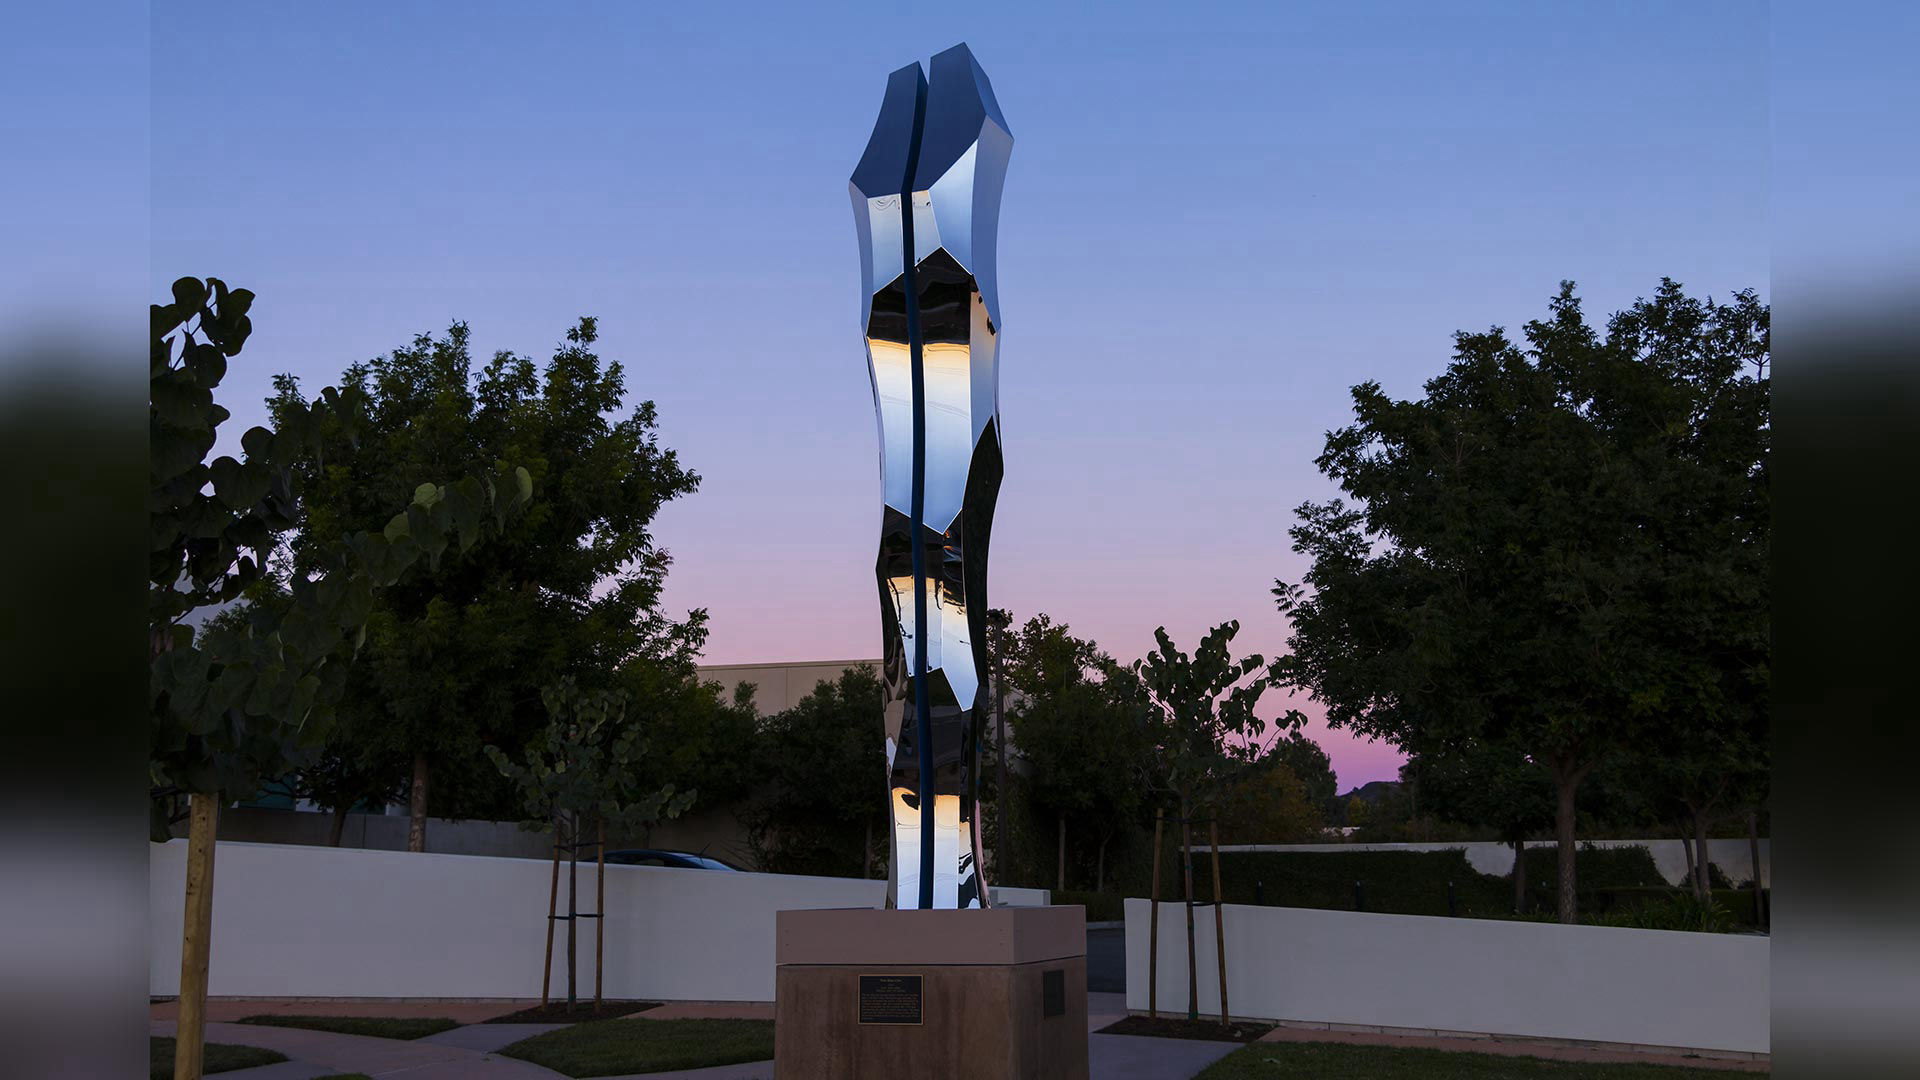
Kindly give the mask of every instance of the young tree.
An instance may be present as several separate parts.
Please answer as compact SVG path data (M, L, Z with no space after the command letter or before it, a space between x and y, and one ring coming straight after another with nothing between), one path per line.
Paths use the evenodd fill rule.
M582 317L543 367L514 353L500 352L476 371L465 323L345 371L342 381L369 401L357 453L346 459L311 455L301 461L312 510L295 555L324 549L338 533L363 528L415 473L465 470L503 457L525 462L545 497L483 553L384 594L370 614L365 661L350 677L342 710L357 746L376 758L405 761L410 791L409 850L423 851L430 803L448 817L510 813L514 799L481 750L489 744L518 749L542 726L541 690L571 675L585 690L604 690L630 664L684 665L705 636L703 611L673 622L657 607L670 559L653 544L650 523L663 503L694 491L699 479L658 443L652 402L625 410L625 369L595 354L596 320ZM276 412L303 408L296 380L283 376L272 404Z
M219 805L308 760L325 735L374 596L421 561L436 567L450 543L464 551L499 529L532 494L526 470L496 468L445 487L422 483L394 500L380 531L344 532L312 550L304 569L284 575L282 597L207 623L197 634L189 617L232 601L271 580L271 562L287 532L302 524L304 487L296 464L330 441L351 442L364 414L359 395L327 388L316 402L282 410L273 429L253 427L241 439L242 456L207 459L229 414L213 395L250 335L252 292L184 277L172 285L173 302L151 308L149 628L152 837L166 840L176 804L184 797L190 805L186 914L175 1074L196 1080L201 1070L214 845Z
M1684 639L1734 645L1751 635L1746 626L1707 625L1719 608L1688 603L1702 591L1752 591L1751 528L1741 517L1764 503L1765 432L1736 432L1765 422L1767 310L1750 291L1723 305L1691 299L1669 280L1654 295L1612 319L1604 338L1587 325L1570 283L1564 283L1547 319L1526 324L1524 349L1499 330L1457 335L1454 360L1417 401L1393 401L1373 382L1354 388L1355 424L1331 433L1316 464L1360 505L1336 501L1301 506L1293 547L1313 560L1303 584L1275 583L1279 606L1292 620L1291 651L1275 675L1327 705L1329 722L1418 751L1460 751L1487 740L1513 745L1547 769L1555 784L1561 920L1576 919L1575 802L1582 781L1606 754L1678 722L1719 724L1729 710L1700 697L1720 693L1729 659L1721 647L1702 656L1676 647L1675 619L1687 624Z
M564 678L541 694L550 720L517 758L494 746L485 747L488 758L519 791L526 813L525 828L556 831L556 844L569 852L567 943L568 1008L577 1003L576 973L577 867L580 849L590 835L604 839L608 827L623 835L680 815L695 798L694 790L677 791L671 782L655 788L636 782L639 765L648 755L649 741L644 723L629 711L625 694L618 691L585 692L570 678ZM607 916L601 912L596 933L604 934ZM600 982L596 949L596 1000Z
M1235 660L1231 653L1231 642L1240 627L1236 620L1212 628L1191 657L1177 649L1163 627L1155 629L1157 650L1126 668L1111 668L1110 677L1128 677L1145 709L1147 735L1155 752L1154 788L1171 797L1180 824L1188 947L1189 1020L1197 1019L1197 969L1194 948L1193 884L1191 823L1204 813L1212 812L1231 781L1259 755L1258 741L1266 726L1253 711L1269 683L1263 657L1254 654ZM1292 711L1283 723L1291 729L1305 719Z

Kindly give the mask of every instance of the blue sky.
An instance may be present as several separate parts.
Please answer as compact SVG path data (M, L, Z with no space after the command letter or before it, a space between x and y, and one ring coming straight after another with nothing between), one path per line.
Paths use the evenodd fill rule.
M258 292L255 334L228 382L237 428L257 420L271 374L290 370L316 389L352 363L464 318L483 354L503 348L544 357L578 314L599 316L603 355L625 362L633 395L658 402L665 439L706 479L701 493L663 512L657 533L676 557L668 603L712 610L714 662L873 656L880 646L870 567L880 514L874 419L858 332L858 271L846 189L891 69L965 39L990 76L1015 139L1001 222L1002 388L1007 474L995 530L993 601L1022 615L1046 610L1125 659L1143 653L1160 623L1189 645L1213 622L1239 618L1245 649L1279 654L1286 632L1267 595L1273 578L1300 575L1284 534L1296 504L1331 492L1311 466L1325 432L1347 419L1347 387L1369 378L1404 396L1447 363L1452 331L1536 318L1561 278L1577 279L1592 314L1617 310L1670 274L1701 294L1768 287L1768 18L1761 4L1304 4L1237 7L950 5L946 16L742 5L417 4L209 5L152 22L151 285L209 273ZM1396 754L1317 731L1346 784L1392 776Z

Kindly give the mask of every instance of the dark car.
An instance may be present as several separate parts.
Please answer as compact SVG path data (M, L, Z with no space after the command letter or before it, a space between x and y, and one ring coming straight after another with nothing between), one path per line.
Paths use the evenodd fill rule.
M650 866L733 871L740 871L741 868L709 856L691 853L652 849L625 849L607 852L605 860L608 864Z

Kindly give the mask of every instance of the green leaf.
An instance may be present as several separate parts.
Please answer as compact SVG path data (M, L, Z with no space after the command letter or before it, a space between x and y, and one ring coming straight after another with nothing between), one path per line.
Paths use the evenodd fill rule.
M208 290L199 279L184 276L172 283L172 293L176 303L190 315L198 312L205 307L208 299Z
M247 430L242 436L241 443L243 451L249 458L266 456L272 445L273 432L264 427L257 426Z

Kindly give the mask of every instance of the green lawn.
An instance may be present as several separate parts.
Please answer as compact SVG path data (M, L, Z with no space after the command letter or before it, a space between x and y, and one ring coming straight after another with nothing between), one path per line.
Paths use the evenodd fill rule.
M403 1040L417 1039L461 1026L457 1021L445 1018L399 1018L263 1014L244 1018L237 1022L245 1024L297 1028L353 1035Z
M573 1077L592 1077L706 1067L772 1059L774 1048L774 1022L766 1020L718 1019L647 1020L643 1019L612 1019L586 1022L531 1037L500 1050L500 1054L532 1062Z
M209 1074L275 1063L287 1060L285 1055L266 1049L229 1044L207 1043L203 1049L203 1071ZM174 1073L175 1039L171 1037L150 1037L150 1052L151 1080L172 1080Z
M1199 1074L1194 1080L1453 1080L1727 1080L1745 1073L1652 1064L1571 1063L1532 1057L1513 1057L1479 1053L1327 1043L1255 1043L1234 1052Z

